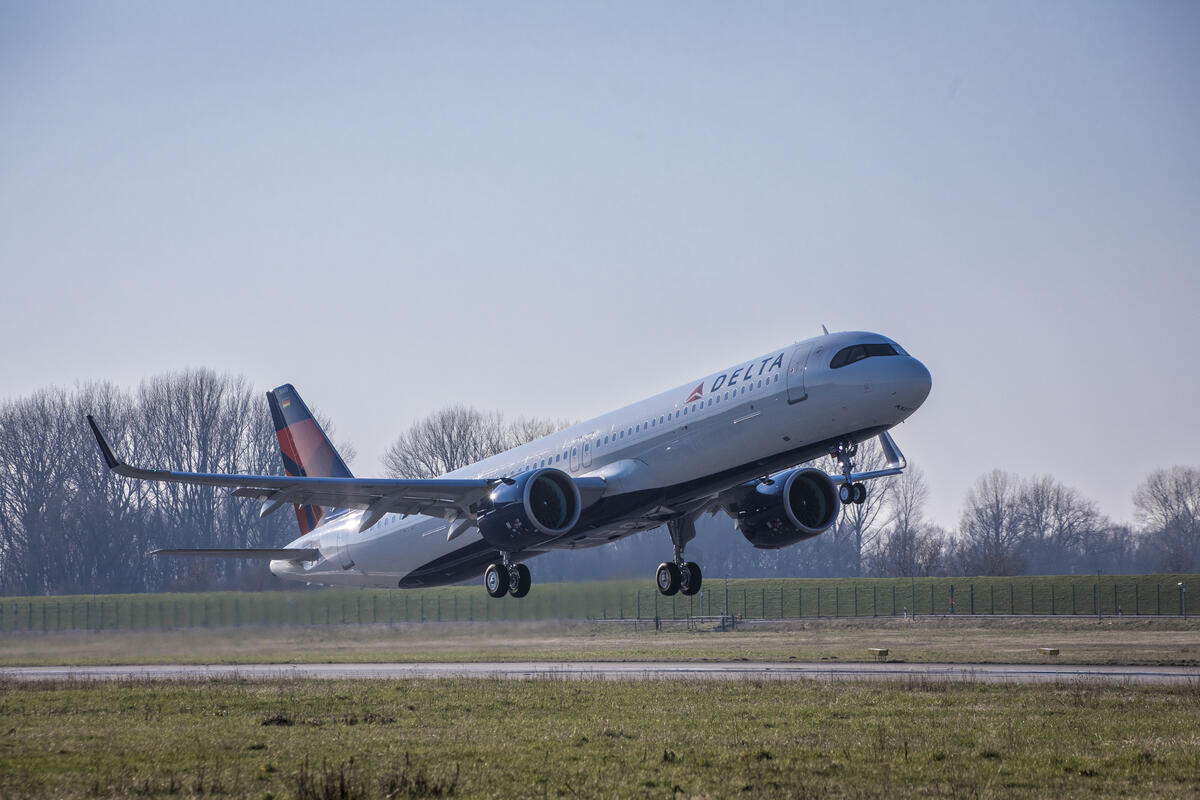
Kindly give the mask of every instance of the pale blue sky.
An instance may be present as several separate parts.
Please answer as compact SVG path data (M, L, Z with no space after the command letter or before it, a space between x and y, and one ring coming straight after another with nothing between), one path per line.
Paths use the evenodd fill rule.
M821 329L865 328L891 335L931 367L935 389L925 407L895 435L929 477L934 518L953 525L966 487L991 467L1057 475L1120 520L1131 517L1130 493L1152 467L1200 462L1198 343L1200 330L1200 5L1191 2L1041 2L1021 3L320 4L0 2L0 264L4 278L0 336L0 399L48 385L107 379L131 386L155 372L201 365L244 374L262 390L290 380L359 447L356 472L375 473L385 445L414 418L449 402L552 417L587 418Z

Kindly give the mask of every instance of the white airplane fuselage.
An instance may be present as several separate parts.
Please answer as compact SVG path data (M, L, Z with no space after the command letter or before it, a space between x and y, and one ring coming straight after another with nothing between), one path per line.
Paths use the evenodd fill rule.
M837 332L776 349L686 384L447 474L446 478L514 476L545 467L561 470L573 478L603 478L603 495L585 505L576 524L568 532L514 552L524 559L547 551L592 547L661 525L667 518L708 508L721 493L746 482L790 468L826 454L840 442L860 442L883 433L908 418L924 401L932 385L928 370L887 337L865 332ZM475 526L448 540L451 521L440 517L388 515L360 533L364 511L336 512L317 528L288 544L288 548L320 550L320 558L312 562L271 561L271 572L283 578L314 583L395 588L440 585L479 577L485 565L497 559L497 548L487 542ZM898 354L867 358L834 367L830 362L834 356L856 345L891 345Z

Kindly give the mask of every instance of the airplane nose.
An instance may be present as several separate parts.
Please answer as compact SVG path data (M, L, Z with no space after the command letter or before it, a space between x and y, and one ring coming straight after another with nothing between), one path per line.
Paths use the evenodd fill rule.
M904 405L914 410L920 406L928 396L931 390L932 382L931 374L924 364L915 358L909 357L905 369L904 390L905 398Z

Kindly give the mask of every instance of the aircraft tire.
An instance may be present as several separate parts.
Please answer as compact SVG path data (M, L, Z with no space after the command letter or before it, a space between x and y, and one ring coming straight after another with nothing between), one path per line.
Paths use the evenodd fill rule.
M702 574L700 566L694 562L686 562L686 568L689 574L689 580L686 587L681 589L682 594L689 596L695 595L701 590L702 580Z
M674 595L679 591L681 578L679 569L673 562L663 562L659 567L656 576L656 582L660 593L666 596L670 596Z
M522 563L516 565L516 570L518 575L516 584L511 586L509 590L512 597L517 598L521 598L527 595L531 587L531 574L529 568Z
M484 576L484 586L490 597L497 598L503 597L508 592L510 582L507 570L501 562L493 562L486 568Z
M853 502L854 496L854 491L852 485L847 483L843 483L839 486L838 493L839 498L843 505L848 505Z
M867 487L862 483L861 482L853 484L853 503L860 505L865 502L867 495Z

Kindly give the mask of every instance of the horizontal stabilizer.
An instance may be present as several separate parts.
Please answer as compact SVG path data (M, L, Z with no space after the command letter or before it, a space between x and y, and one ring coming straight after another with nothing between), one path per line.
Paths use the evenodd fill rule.
M151 551L150 555L183 556L221 558L234 558L264 560L316 561L320 556L319 549L291 548L257 548L235 549L194 548L192 549L160 549Z

